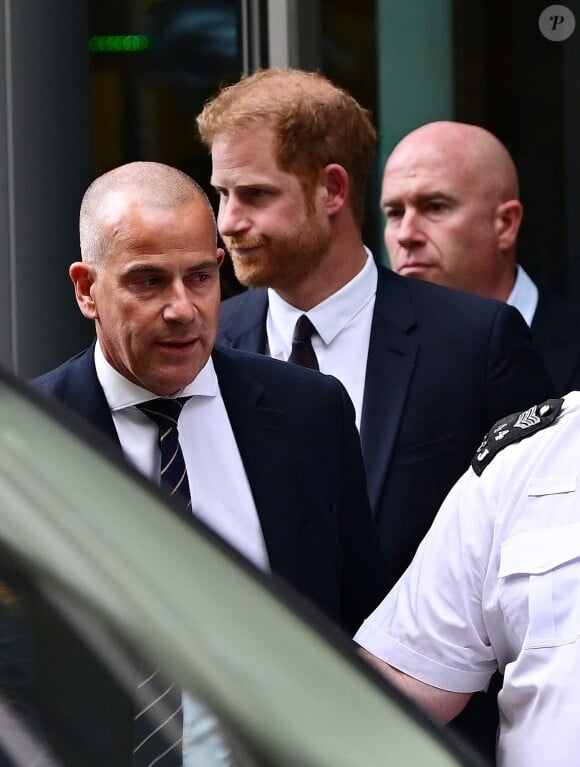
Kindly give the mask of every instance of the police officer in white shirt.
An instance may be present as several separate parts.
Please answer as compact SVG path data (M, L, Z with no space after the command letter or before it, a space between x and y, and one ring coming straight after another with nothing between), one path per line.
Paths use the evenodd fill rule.
M547 764L577 764L580 745L577 690L580 679L580 507L579 479L580 431L580 392L572 392L562 399L554 399L498 422L484 440L471 466L450 492L408 570L354 636L368 662L444 723L451 720L465 707L473 692L485 689L494 671L499 669L504 679L499 695L500 725L497 754L501 767L543 767Z

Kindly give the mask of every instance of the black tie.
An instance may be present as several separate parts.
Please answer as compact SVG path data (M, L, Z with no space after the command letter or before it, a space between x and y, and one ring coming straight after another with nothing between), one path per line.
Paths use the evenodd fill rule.
M144 677L138 686L134 733L134 750L130 767L179 767L182 763L182 738L183 724L180 689L165 680L155 671L143 671ZM171 494L183 500L183 515L191 517L191 505L190 490L184 458L179 442L178 425L179 416L188 397L174 399L160 398L138 405L139 409L155 422L158 428L158 444L161 455L161 483Z
M315 370L319 370L318 360L312 346L311 337L315 329L312 323L306 315L301 315L297 320L294 332L291 353L287 361Z

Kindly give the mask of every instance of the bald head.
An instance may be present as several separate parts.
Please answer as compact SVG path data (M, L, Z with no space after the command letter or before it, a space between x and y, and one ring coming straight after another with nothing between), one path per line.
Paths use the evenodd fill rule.
M422 126L403 138L388 158L384 172L381 203L386 218L385 241L393 268L400 273L504 300L508 298L515 280L515 257L517 236L522 217L517 174L512 158L503 144L490 132L478 126L441 120Z
M405 136L394 149L387 162L384 174L411 173L427 167L443 176L452 171L461 175L463 182L484 193L493 194L496 199L502 202L519 197L517 172L511 156L503 144L490 132L479 126L451 121L440 121L424 125Z
M121 220L128 208L133 205L155 208L176 208L196 200L207 210L208 216L216 226L212 206L201 188L190 176L175 168L161 163L140 161L126 164L115 168L94 180L86 191L81 204L79 221L80 245L83 261L97 266L107 254L109 241L108 236L117 221Z

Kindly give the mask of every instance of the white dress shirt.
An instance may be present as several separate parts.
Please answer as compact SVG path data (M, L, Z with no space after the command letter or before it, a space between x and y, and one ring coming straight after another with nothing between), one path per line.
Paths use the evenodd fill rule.
M193 513L257 566L266 571L270 569L266 548L254 501L221 394L211 357L192 383L175 396L190 396L179 417L179 439L187 469ZM158 429L154 422L137 408L137 404L153 399L155 395L130 381L116 371L105 359L98 341L94 352L97 376L105 394L124 454L141 473L160 482L160 453L157 443ZM208 767L232 767L235 763L232 750L219 722L203 703L184 691L183 696L183 766L190 767L202 764Z
M193 513L261 569L269 570L269 563L259 520L251 491L220 391L211 357L197 377L176 396L190 396L179 417L179 438L188 474ZM158 429L154 422L135 406L140 403L150 400L156 396L130 381L116 371L105 359L98 343L95 352L95 361L98 377L112 412L114 422L124 454L144 475L159 481L160 453L157 444Z
M518 264L516 267L516 280L511 293L507 300L507 304L511 305L519 310L527 324L530 328L538 303L538 288L522 267Z
M346 285L306 313L316 330L312 337L312 345L318 360L320 372L334 375L345 387L354 405L357 425L359 429L363 402L366 368L373 312L377 286L378 272L371 253L367 250L367 260L362 270ZM267 336L270 355L276 359L287 360L291 353L293 331L297 320L304 313L285 301L273 290L268 289L269 308L267 318Z

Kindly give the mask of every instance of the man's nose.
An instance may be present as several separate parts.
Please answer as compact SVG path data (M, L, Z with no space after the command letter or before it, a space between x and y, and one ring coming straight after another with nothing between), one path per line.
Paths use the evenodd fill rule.
M234 196L230 195L229 197L220 199L217 221L219 233L223 236L234 236L238 233L246 230L251 226L244 206Z
M183 282L180 280L175 282L171 285L168 298L164 308L164 320L183 323L191 322L195 316L197 309L187 288Z
M411 249L419 246L425 243L425 238L421 228L420 216L413 209L407 209L401 219L396 231L396 240L399 246L406 249Z

